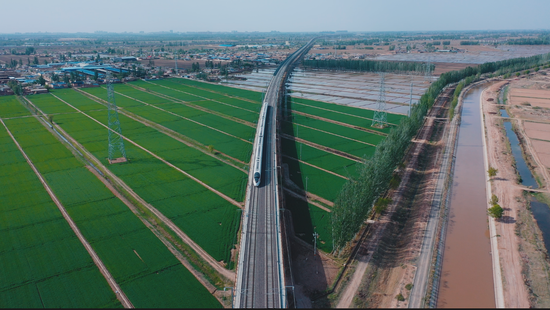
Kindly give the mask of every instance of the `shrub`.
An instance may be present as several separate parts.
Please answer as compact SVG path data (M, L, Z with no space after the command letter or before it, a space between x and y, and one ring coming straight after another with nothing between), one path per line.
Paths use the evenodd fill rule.
M498 219L502 217L504 210L499 204L494 204L490 209L489 207L488 212L491 217Z

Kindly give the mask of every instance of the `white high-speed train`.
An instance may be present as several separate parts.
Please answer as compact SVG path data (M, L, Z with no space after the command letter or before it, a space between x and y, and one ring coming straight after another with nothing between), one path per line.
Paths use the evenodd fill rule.
M253 176L254 180L254 184L257 188L261 182L262 168L263 152L264 136L266 121L266 117L269 106L268 106L267 102L264 101L260 115L258 126L258 141L255 152L254 165L254 172Z

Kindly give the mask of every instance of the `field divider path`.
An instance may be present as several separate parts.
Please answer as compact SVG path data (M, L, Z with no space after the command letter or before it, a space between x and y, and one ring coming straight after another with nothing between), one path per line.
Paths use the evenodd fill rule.
M364 102L369 102L369 104L376 104L377 100L376 99L372 99L357 97L347 96L342 95L338 95L333 97L348 99L360 100ZM305 91L293 90L294 93L298 93L312 95L327 95L326 91L322 93L321 94L317 92ZM392 105L407 106L408 106L408 104L389 100L387 98L387 103ZM402 96L396 97L393 98L399 98L404 97L409 95L407 94L402 94ZM391 93L394 94L398 94L400 93L394 92ZM329 103L336 104L333 102L327 102ZM297 84L295 83L293 82L293 84ZM385 88L388 89L388 87Z
M6 125L0 117L0 121L16 145L17 147L44 187L53 201L56 205L71 228L79 240L85 248L115 294L117 298L125 308L134 308L134 306L116 282L99 257L85 238L80 231L61 203L51 189L41 174L27 155Z
M156 158L172 168L185 175L196 182L218 195L222 198L234 205L242 209L243 208L242 204L238 202L217 190L185 171L176 166L149 150L143 147L137 143L123 135L118 133L99 121L92 117L58 97L52 94L56 98L61 101L78 111L85 116L121 137L135 146L146 152L150 155Z
M137 89L149 93L158 97L172 101L172 102L182 104L189 107L205 112L209 114L216 115L229 120L246 125L250 127L256 128L256 124L235 117L229 116L220 112L214 111L207 108L202 107L183 100L179 99L160 93L150 90L145 90L147 89L131 84L125 84ZM205 100L214 101L209 99ZM152 85L157 85L156 83Z
M120 95L154 108L172 115L186 120L216 131L234 138L238 139L247 143L252 144L249 140L246 140L228 133L216 128L206 125L194 120L185 117L170 111L168 111L156 106L134 98L118 92L114 92ZM94 101L98 101L108 104L105 100L91 94L78 90L80 92L92 98L97 100ZM123 113L130 113L134 114L136 113L129 112L123 108L118 109ZM169 129L159 124L156 124L163 127Z
M370 121L373 119L365 117L351 114L339 111L333 110L328 109L311 105L306 104L294 101L290 103L305 106L322 110L334 113L336 113L344 115L351 116L363 119ZM372 130L372 133L374 133L385 137L387 134L378 131ZM389 123L387 123L391 126L396 126L395 124ZM294 112L296 112L295 109ZM330 103L333 104L335 103Z
M119 199L134 213L149 230L153 233L182 264L182 265L186 267L202 285L207 288L212 295L217 289L206 279L204 275L195 268L192 265L174 246L158 229L145 218L139 214L139 210L124 196L109 182L109 180L103 177L94 169L88 166L85 167L91 172ZM136 255L141 258L136 251Z
M346 123L330 119L315 115L309 114L304 112L296 111L292 111L293 114L295 114L322 121L350 128L366 132L375 134L379 134L380 132L370 129L358 126L353 125Z
M298 198L307 202L327 212L332 212L332 210L316 202L309 199L309 195L306 194L307 197L305 197L285 187L283 189L290 195L296 198Z
M257 114L259 114L259 112L247 109L242 107L236 106L226 103L213 99L190 93L170 87L163 85L158 84L148 81L145 82L162 87L168 89L182 93L195 96L202 99L215 102L238 109Z
M201 148L195 144L205 145L203 144L175 131L165 127L159 124L149 120L132 112L130 112L122 108L119 108L119 112L132 119L143 124L143 125L154 128L176 140L188 146L200 151L206 155L210 156L248 174L248 171L228 161L224 160L205 150ZM77 90L85 95L89 97L100 104L106 104L105 100L102 99L90 94ZM218 152L224 156L229 158L244 165L248 165L247 163L216 150ZM177 136L179 135L185 136L188 139L196 143L189 142ZM209 128L214 129L208 126L202 125ZM243 141L251 143L250 141ZM167 111L165 112L172 113Z
M234 280L235 276L234 272L226 269L219 264L216 260L189 237L176 225L162 213L144 200L119 178L102 164L98 159L89 152L85 151L87 155L94 159L97 165L103 169L108 175L156 216L166 225L171 229L189 246L213 268L219 273L230 280ZM214 189L177 167L122 135L119 135L124 139L156 158L160 160L164 163L196 181L207 188L212 190L221 197L238 207L242 209L242 205ZM55 97L72 107L90 119L111 131L107 126L96 120L68 103L57 97ZM70 138L70 140L80 147L83 151L86 149L69 135L56 125L60 131Z
M287 123L291 123L297 125L295 126L299 126L313 130L321 132L335 136L342 138L359 143L360 143L376 147L376 145L362 141L347 137L333 133L319 129L305 125L296 123L294 122L290 122L286 121Z
M281 155L284 157L289 159L298 161L298 162L315 168L321 170L325 172L336 176L342 178L346 180L349 180L349 178L336 173L325 169L307 162L301 160L287 155Z
M100 168L106 175L135 199L153 213L166 225L171 229L190 247L213 268L222 275L230 279L234 276L232 272L220 266L217 261L206 252L174 224L154 207L148 203L136 193L123 181L106 167L92 154L88 151L77 141L56 124L54 124L57 130L68 139L71 143L79 148L81 152L85 154L88 158L92 160L96 166ZM158 233L154 232L155 236Z
M186 85L182 83L181 85L192 87L197 89L209 92L215 94L223 95L228 97L260 105L262 104L260 100L260 102L250 99L238 96L216 91L215 90L203 88L195 85L194 86ZM241 89L253 92L256 92L254 91L249 89L238 87L237 86L239 85L233 84L232 86L224 85L222 86L233 88ZM213 84L205 81L200 81L203 83L208 84ZM177 80L178 78L183 80L184 79L180 77L176 77ZM261 94L260 92L257 93Z
M281 133L280 136L285 139L294 141L299 142L320 150L339 156L345 158L355 161L362 164L363 160L362 159L354 155L350 154L328 147L317 144L304 139L292 136L287 134Z

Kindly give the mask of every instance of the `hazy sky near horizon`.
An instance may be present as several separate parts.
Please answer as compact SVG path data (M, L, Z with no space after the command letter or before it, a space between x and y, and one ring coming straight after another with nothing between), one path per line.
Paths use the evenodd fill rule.
M275 1L253 0L153 0L96 0L86 1L64 0L38 0L14 1L2 0L0 33L31 32L92 32L97 31L120 32L152 32L172 30L176 32L199 31L275 31L287 32L348 30L353 31L419 31L464 30L550 29L550 0L457 0L453 1L439 0L377 0L281 0Z

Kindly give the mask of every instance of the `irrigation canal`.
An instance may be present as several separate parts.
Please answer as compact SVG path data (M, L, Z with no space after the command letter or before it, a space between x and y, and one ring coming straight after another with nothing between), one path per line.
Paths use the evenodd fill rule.
M514 132L511 121L506 120L504 123L506 134L511 146L512 153L516 162L516 169L521 178L521 184L526 187L530 187L534 189L539 187L523 156L523 155L517 134ZM531 211L538 226L542 233L546 250L550 249L550 206L542 202L538 201L535 197L531 197L530 205L531 207ZM503 117L509 117L505 109L501 109L500 112Z
M437 308L443 307L464 308L469 307L480 308L494 308L495 304L492 262L491 259L486 197L485 175L480 108L481 93L486 85L472 88L464 97L461 122L460 126L452 184L452 194L449 207L450 216L447 230Z

